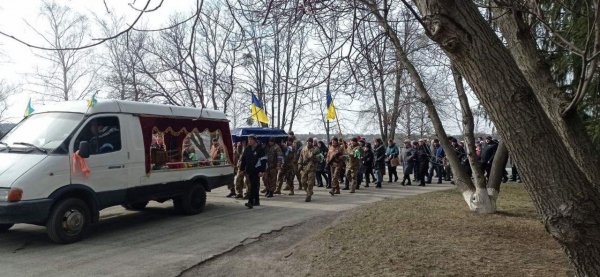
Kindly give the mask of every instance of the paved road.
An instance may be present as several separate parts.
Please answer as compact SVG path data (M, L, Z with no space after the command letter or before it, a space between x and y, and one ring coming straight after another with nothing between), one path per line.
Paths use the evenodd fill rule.
M432 185L425 187L404 187L384 184L384 189L367 188L359 190L356 194L343 193L331 198L323 188L316 188L312 203L305 203L303 191L294 196L283 195L270 199L261 199L262 206L249 210L243 206L243 201L225 198L226 191L223 187L210 193L205 212L194 216L180 216L173 213L171 202L161 204L152 202L147 210L142 212L131 212L118 207L106 209L101 214L101 221L93 227L89 237L81 242L69 245L57 245L50 242L45 233L45 228L27 225L17 225L7 233L0 235L0 276L176 276L186 269L262 234L288 226L292 226L318 216L350 209L387 198L400 198L426 192L451 188L450 184Z

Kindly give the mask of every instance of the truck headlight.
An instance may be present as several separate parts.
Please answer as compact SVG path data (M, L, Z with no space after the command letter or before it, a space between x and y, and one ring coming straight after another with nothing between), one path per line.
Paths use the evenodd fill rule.
M21 200L23 192L22 189L18 188L0 188L0 202L17 202Z
M7 202L8 200L8 194L10 190L11 189L5 188L0 188L0 202Z

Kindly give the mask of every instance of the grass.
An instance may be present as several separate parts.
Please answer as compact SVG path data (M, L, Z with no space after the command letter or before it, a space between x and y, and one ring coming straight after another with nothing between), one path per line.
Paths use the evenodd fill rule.
M334 225L323 230L314 240L300 248L297 257L308 265L309 276L511 276L568 276L573 274L559 245L546 232L526 192L520 184L503 185L498 204L498 213L493 215L480 215L469 212L460 194L456 191L433 192L404 199L385 200L361 209L357 209Z

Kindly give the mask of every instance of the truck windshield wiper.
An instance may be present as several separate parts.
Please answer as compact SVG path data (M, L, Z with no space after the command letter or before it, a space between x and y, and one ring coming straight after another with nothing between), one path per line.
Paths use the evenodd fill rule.
M5 146L8 151L12 150L11 149L7 143L3 142L0 141L0 144Z
M30 143L24 142L14 142L13 144L17 145L21 145L28 146L32 147L41 152L47 154L47 150L46 150L35 145Z

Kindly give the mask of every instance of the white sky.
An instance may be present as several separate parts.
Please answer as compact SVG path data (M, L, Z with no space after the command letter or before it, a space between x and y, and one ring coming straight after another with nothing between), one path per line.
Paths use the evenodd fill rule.
M17 1L0 1L0 30L35 45L46 46L41 38L31 28L44 29L43 22L39 17L41 0L19 0ZM13 84L25 84L28 74L34 72L36 64L40 62L33 54L32 49L4 36L0 36L0 73L2 78ZM143 17L144 24L149 28L156 28L166 25L166 19L173 13L191 14L196 0L165 0L160 9ZM8 101L9 107L6 115L9 122L17 122L22 118L28 99L33 98L33 106L40 105L43 99L36 99L36 95L31 94L24 85L22 93L10 97ZM65 0L56 2L69 6L75 11L87 15L93 25L93 17L107 17L107 12L102 0ZM112 12L125 17L127 22L132 22L138 13L129 7L128 4L134 2L137 8L142 8L146 1L138 0L106 0L107 5ZM359 133L367 131L360 128L356 125L361 114L355 112L338 110L338 115L342 119L343 131L350 133ZM317 123L311 114L309 118L299 118L294 128L297 133L324 133L322 125ZM334 101L339 108L342 103L355 102L347 109L352 110L358 110L362 108L360 104L348 99L338 99ZM457 132L455 120L451 119L447 122L447 131L451 133ZM312 113L316 116L319 108L317 104L313 109ZM334 121L331 126L336 133L337 127ZM368 131L377 131L377 126ZM156 4L160 1L153 0Z
M39 30L44 30L44 22L39 17L41 0L19 0L17 1L0 1L0 30L34 45L46 46L41 38L35 32L32 27ZM13 84L23 84L27 82L27 75L34 72L36 64L41 61L33 55L32 49L11 39L0 35L0 63L0 73L2 78ZM179 12L186 14L191 14L190 7L195 6L195 0L182 0L172 1L166 0L157 11L147 14L142 17L144 24L149 28L162 27L165 20L172 13ZM64 0L57 3L69 6L76 12L86 15L93 24L93 17L106 17L108 13L102 0L88 0L82 1ZM8 102L7 121L15 122L22 118L29 97L33 97L33 106L39 105L42 99L36 99L36 95L32 95L25 84L22 93L12 96ZM122 0L105 0L106 4L112 12L125 17L127 22L133 22L138 13L127 5L135 1L135 7L142 8L146 1ZM149 7L156 6L152 2ZM153 0L157 4L159 1Z

